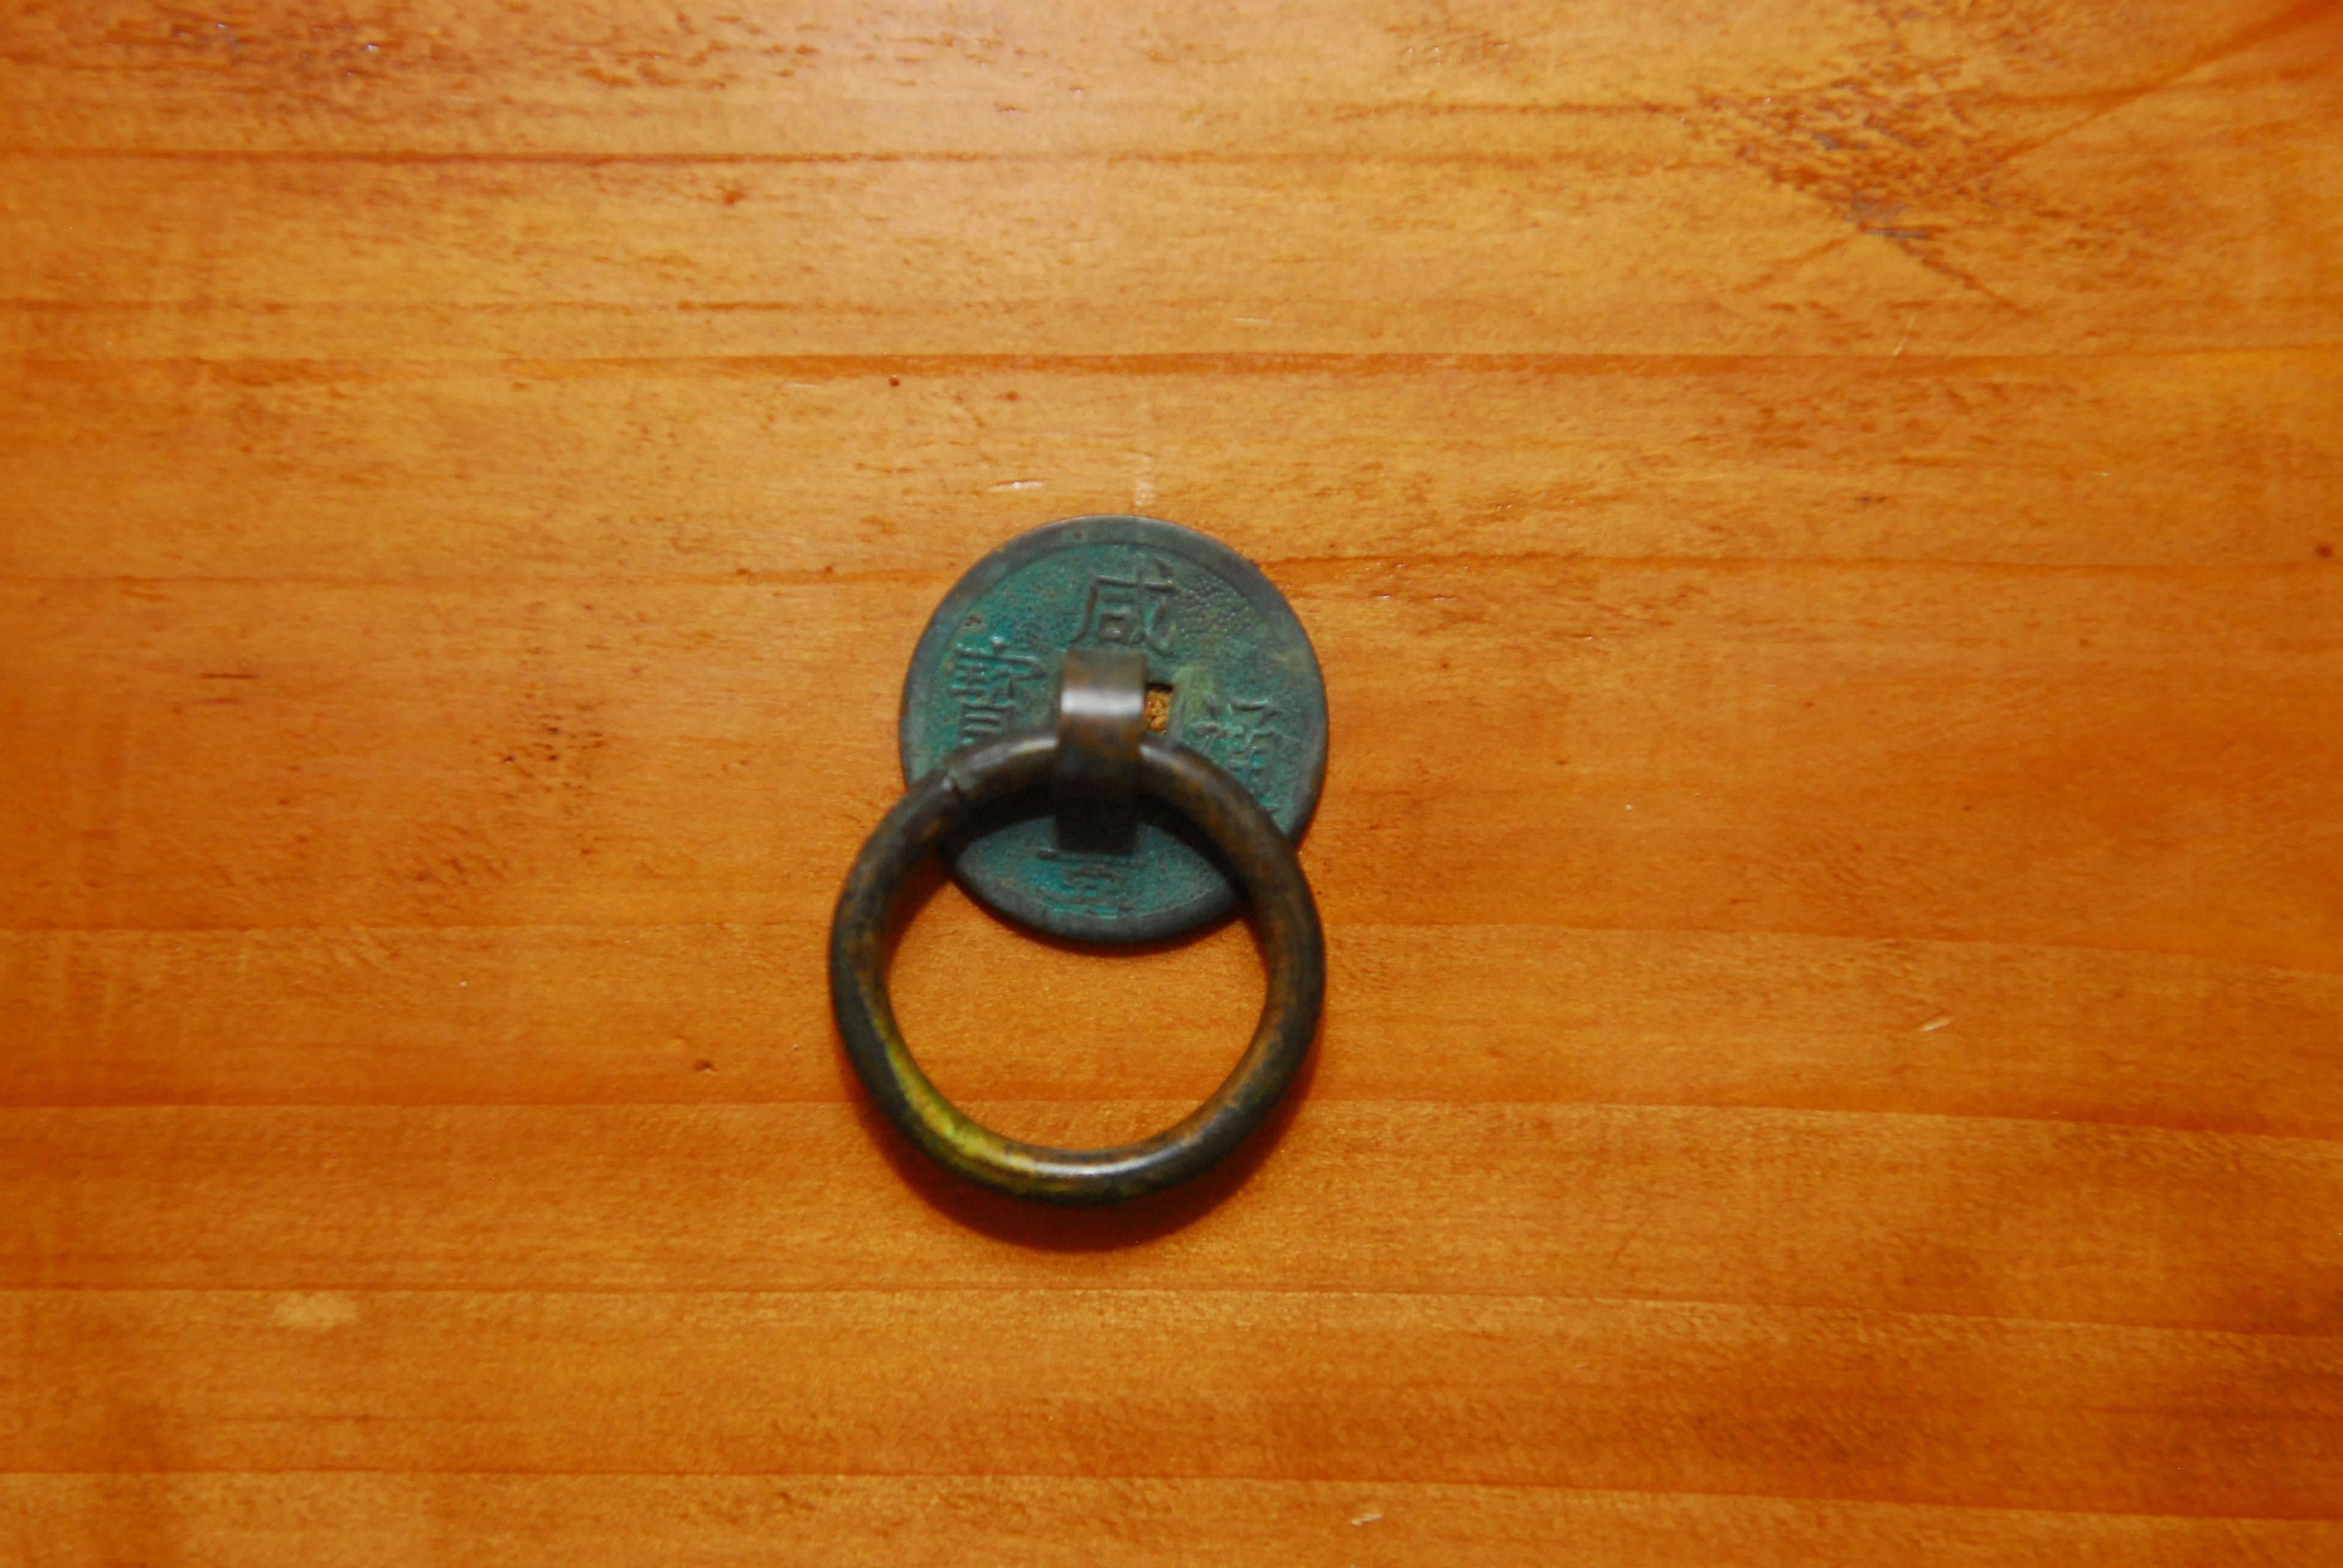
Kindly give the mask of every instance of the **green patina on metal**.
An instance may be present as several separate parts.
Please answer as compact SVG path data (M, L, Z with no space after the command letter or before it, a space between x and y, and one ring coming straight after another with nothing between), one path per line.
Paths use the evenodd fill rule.
M980 561L944 598L919 642L904 689L899 737L906 780L919 780L959 749L1051 721L1064 654L1080 646L1143 653L1149 683L1170 690L1166 739L1201 752L1243 785L1288 839L1299 839L1318 798L1327 758L1326 705L1322 676L1307 635L1283 598L1253 565L1209 537L1160 519L1106 514L1056 522L1017 538ZM1127 850L1067 843L1043 799L970 827L950 849L955 873L970 893L1004 916L1060 937L1111 942L1159 940L1208 922L1232 909L1237 892L1178 815L1148 804Z

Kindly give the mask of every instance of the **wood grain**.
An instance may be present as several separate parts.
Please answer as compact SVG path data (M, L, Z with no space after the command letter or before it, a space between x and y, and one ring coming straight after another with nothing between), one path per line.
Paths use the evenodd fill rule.
M2326 1562L2343 1538L2343 8L2327 0L1851 0L1088 6L238 4L201 13L111 0L0 14L0 1557L30 1564L762 1562L2190 1564ZM888 1137L839 1060L820 974L829 902L852 849L898 789L890 725L904 657L936 598L985 548L1050 517L1135 508L1205 528L1262 564L1308 625L1328 672L1334 762L1303 856L1330 928L1329 1020L1299 1102L1231 1170L1114 1215L1039 1213L954 1187ZM1246 928L1117 958L1026 940L945 887L928 892L895 960L903 1018L943 1086L1007 1130L1101 1142L1162 1123L1219 1079L1258 1001Z

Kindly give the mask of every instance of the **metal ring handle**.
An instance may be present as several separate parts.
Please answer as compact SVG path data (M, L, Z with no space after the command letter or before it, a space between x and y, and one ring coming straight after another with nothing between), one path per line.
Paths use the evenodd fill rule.
M1254 907L1266 950L1269 988L1259 1022L1244 1056L1214 1093L1174 1126L1138 1142L1097 1150L1063 1151L1005 1137L968 1118L936 1088L914 1060L894 1019L884 976L884 936L893 906L911 870L978 807L1048 787L1059 744L1053 730L1031 729L964 749L912 785L865 842L839 899L830 940L830 999L850 1061L888 1120L940 1164L974 1183L1018 1197L1069 1204L1103 1204L1165 1188L1196 1176L1229 1153L1268 1117L1307 1056L1325 988L1322 936L1312 897L1292 845L1242 785L1200 752L1150 734L1139 745L1139 787L1193 821L1216 845Z

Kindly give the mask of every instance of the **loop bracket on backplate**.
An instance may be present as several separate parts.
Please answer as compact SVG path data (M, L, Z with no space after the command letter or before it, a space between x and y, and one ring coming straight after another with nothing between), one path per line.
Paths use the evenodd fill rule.
M1135 844L1140 782L1139 745L1145 729L1146 665L1144 655L1133 649L1098 648L1069 648L1061 663L1055 725L1057 749L1051 783L1057 811L1057 845L1064 852L1129 855Z

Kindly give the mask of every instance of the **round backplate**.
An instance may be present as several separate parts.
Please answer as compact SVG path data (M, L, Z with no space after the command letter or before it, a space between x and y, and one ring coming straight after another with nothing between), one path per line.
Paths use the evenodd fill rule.
M906 780L920 779L956 749L1013 729L1053 722L1060 664L1070 647L1099 644L1144 651L1153 711L1170 739L1201 750L1244 784L1290 839L1299 839L1320 794L1327 753L1323 680L1308 638L1281 593L1249 562L1215 540L1171 522L1104 514L1054 522L1014 538L978 562L944 598L918 644L904 689L899 736ZM1082 940L1128 942L1163 939L1210 921L1232 908L1237 894L1200 839L1172 817L1146 809L1130 853L1061 849L1046 794L980 823L950 849L956 877L973 896L1003 916L1053 935Z

